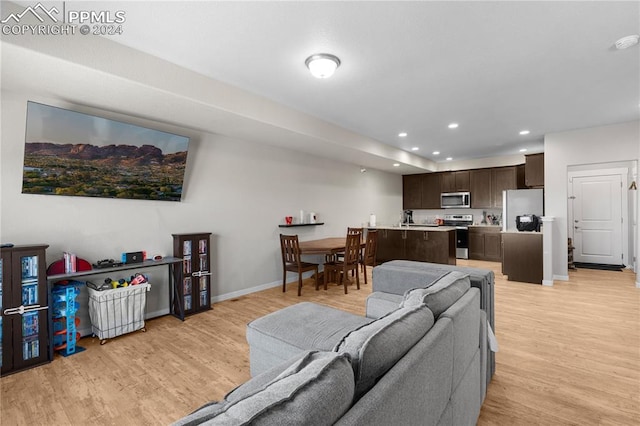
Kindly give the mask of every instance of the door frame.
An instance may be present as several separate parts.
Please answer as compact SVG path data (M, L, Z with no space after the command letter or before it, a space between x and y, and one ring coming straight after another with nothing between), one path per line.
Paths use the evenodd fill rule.
M618 175L621 179L621 206L622 228L621 242L622 246L622 263L627 267L634 267L634 261L630 258L629 247L629 234L630 230L629 213L628 183L629 167L607 168L599 168L595 167L593 168L578 170L572 170L568 171L567 191L568 197L567 201L568 207L568 217L567 226L568 236L575 241L574 230L573 226L574 220L574 212L572 199L573 193L573 178L578 177L592 177Z

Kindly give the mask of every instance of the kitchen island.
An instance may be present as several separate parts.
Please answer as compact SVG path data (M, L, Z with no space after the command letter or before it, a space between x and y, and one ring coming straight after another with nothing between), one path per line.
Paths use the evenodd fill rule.
M378 231L376 262L381 263L393 260L410 260L443 264L456 265L456 246L455 227L447 226L413 226L378 227L370 228Z

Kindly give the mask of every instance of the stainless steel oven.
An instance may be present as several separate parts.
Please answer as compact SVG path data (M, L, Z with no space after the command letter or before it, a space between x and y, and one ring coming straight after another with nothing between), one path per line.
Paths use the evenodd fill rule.
M473 223L473 215L469 214L460 215L456 214L445 215L444 220L444 226L452 226L456 228L456 258L463 259L468 259L468 251L469 247L468 242L468 226Z

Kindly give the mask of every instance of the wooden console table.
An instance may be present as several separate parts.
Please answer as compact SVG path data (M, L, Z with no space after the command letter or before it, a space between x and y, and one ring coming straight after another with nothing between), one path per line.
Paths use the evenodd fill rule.
M70 273L51 275L47 276L49 295L49 300L52 300L51 291L55 282L66 280L74 280L81 278L98 275L106 275L121 271L137 269L143 269L153 267L164 266L168 266L169 292L169 301L173 300L176 296L176 287L173 281L176 273L181 274L182 268L175 268L175 265L182 263L182 259L175 257L165 257L159 261L151 260L146 260L140 263L131 263L113 267L94 269ZM53 359L53 326L52 309L49 309L49 328L50 340L49 351L51 359ZM181 317L177 316L184 321L184 312Z

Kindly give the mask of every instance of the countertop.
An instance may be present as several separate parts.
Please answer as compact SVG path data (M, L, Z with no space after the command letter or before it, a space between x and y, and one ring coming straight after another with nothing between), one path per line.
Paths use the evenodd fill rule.
M410 225L412 226L381 226L371 227L368 229L375 229L398 230L421 231L445 232L457 229L451 226L442 226L428 225L422 226L415 224Z
M480 227L495 228L502 228L502 225L481 224L480 224L476 225L469 225L469 228L473 227L482 228Z
M512 234L531 235L542 235L542 232L526 231L510 230L506 230L508 231L501 231L501 233L506 234Z

